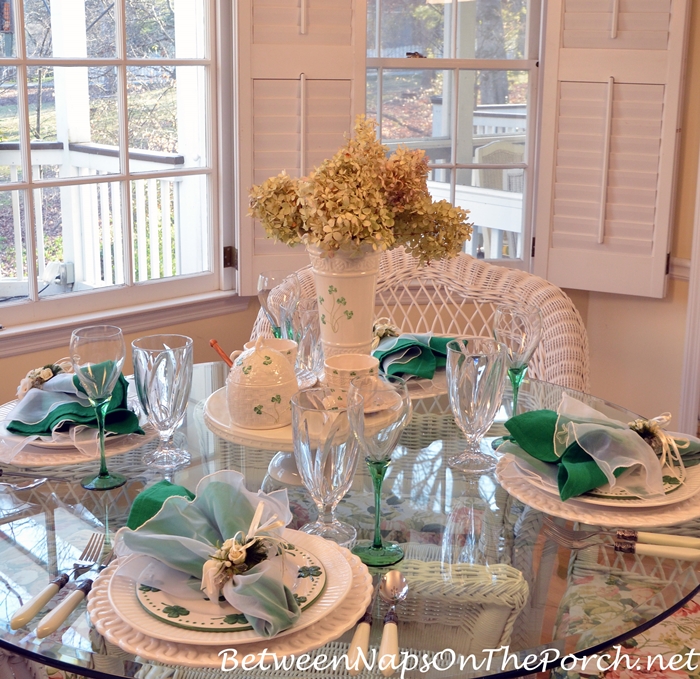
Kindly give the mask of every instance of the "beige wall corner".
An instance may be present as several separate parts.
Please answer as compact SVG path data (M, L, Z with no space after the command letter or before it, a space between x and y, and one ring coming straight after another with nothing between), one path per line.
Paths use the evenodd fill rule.
M614 403L620 404L641 415L651 417L667 411L677 415L679 409L688 286L686 281L670 280L666 299L657 299L596 293L589 293L586 324L590 344L591 364L591 392Z

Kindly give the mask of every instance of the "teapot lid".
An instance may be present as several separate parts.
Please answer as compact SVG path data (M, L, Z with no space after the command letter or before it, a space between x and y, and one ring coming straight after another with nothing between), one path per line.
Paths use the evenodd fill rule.
M229 374L228 381L237 385L269 386L283 384L296 380L296 372L284 355L278 351L263 345L263 338L259 336L254 347L244 351L235 358Z

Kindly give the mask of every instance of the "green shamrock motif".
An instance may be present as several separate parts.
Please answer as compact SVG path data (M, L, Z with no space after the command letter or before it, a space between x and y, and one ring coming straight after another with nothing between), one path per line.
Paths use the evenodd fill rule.
M292 543L288 543L283 547L288 551L293 551L296 549L295 545L291 544Z
M165 606L162 611L170 618L176 618L189 615L190 611L178 605L172 606Z
M347 303L345 298L343 297L341 297L336 300L339 305L345 306Z
M328 288L328 293L332 295L333 294L336 292L337 292L337 288L335 286L331 285Z
M298 605L300 605L306 602L307 601L307 597L294 594L294 598Z
M324 302L324 298L320 296L319 295L318 300L319 304L323 304Z
M320 318L322 324L326 325L326 321L325 314L322 314Z
M344 314L348 320L352 319L353 315L354 315L353 311L346 310L345 312L344 310Z
M252 370L252 366L248 365L249 366L244 366L242 369L242 371L244 375L248 375L251 371Z
M269 366L272 362L272 360L270 356L265 355L264 358L263 365L267 366L268 364Z
M274 403L281 404L281 395L277 394L271 398L271 402Z
M145 585L139 585L139 590L143 592L160 592L161 590L156 588Z
M245 624L248 622L244 614L229 614L224 617L223 620L224 623L230 625L241 624Z
M298 574L298 578L310 578L312 583L316 577L320 577L322 574L322 569L318 566L303 566L299 568Z
M254 406L253 411L258 415L262 415L263 409L263 405L256 405L258 406Z

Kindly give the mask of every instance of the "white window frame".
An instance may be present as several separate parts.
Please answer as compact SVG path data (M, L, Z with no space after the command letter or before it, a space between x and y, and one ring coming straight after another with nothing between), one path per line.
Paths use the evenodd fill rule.
M222 230L222 225L232 225L233 206L232 192L219 190L224 182L232 183L232 63L234 36L230 34L233 23L231 3L226 0L205 0L206 24L210 52L202 59L126 59L126 35L117 34L117 57L112 59L27 58L23 51L24 40L17 40L17 58L0 58L0 65L17 67L19 102L27 101L27 69L36 66L122 66L118 83L118 109L120 117L120 172L108 176L109 182L122 182L122 205L131 206L130 181L185 176L204 175L209 177L210 253L211 271L137 283L133 279L131 251L125 258L127 284L107 289L40 298L35 259L36 233L27 223L27 232L29 301L0 304L0 356L4 357L55 346L66 342L72 328L81 323L108 320L121 324L126 332L229 313L247 308L247 300L238 300L234 294L235 270L222 267L221 247L233 244L233 229ZM208 69L211 114L207 123L208 157L210 161L206 167L130 173L126 128L127 114L126 66L151 66L182 65L202 66ZM30 130L28 116L20 110L20 131L23 181L11 185L12 190L25 191L26 212L33 217L34 191L39 188L102 183L107 176L77 177L35 181L31 176ZM131 209L123 209L122 216L125 249L131 245ZM16 35L24 35L23 11L20 3L15 14ZM118 2L117 6L124 22L124 5ZM224 167L219 167L220 159L224 159Z
M377 119L381 130L382 106L382 75L384 70L398 69L407 70L439 70L451 72L453 87L457 96L452 96L450 118L451 122L450 139L452 143L450 163L429 164L429 169L450 170L450 202L455 203L456 187L456 169L524 169L525 183L522 201L522 258L486 259L501 266L531 271L534 251L536 181L539 134L540 48L540 35L543 30L541 0L529 0L526 33L526 59L426 58L400 58L368 57L366 61L367 69L377 69ZM458 88L458 77L460 70L507 70L528 72L528 113L526 138L527 159L522 163L504 165L492 164L456 163L454 141L457 136L459 97ZM454 51L456 44L458 1L451 2L453 34L450 47ZM381 36L381 15L379 10L381 0L377 0L377 19L376 24L377 36ZM379 44L375 47L379 55Z

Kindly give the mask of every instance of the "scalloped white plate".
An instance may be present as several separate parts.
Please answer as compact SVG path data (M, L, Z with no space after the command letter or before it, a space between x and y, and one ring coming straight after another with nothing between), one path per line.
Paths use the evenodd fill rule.
M607 494L594 495L589 494L579 496L571 499L579 503L613 507L652 507L670 505L690 498L700 492L700 464L685 470L685 482L681 485L673 487L664 497L649 499L641 498L637 496L625 495L614 496ZM558 489L553 487L532 467L528 469L525 461L513 456L516 467L520 474L536 487L554 497L559 498Z
M209 668L221 668L222 658L218 653L223 649L228 649L232 646L223 642L217 646L168 642L137 631L119 617L112 606L108 596L109 583L118 564L112 564L96 579L88 598L88 612L96 630L107 639L128 653L153 661L190 667ZM272 652L279 658L305 653L318 648L336 639L356 625L358 619L364 614L372 595L372 579L366 566L346 549L332 544L351 567L350 590L336 608L319 621L302 630L296 630L283 638L277 637L261 642L246 644L237 655L252 654L259 660L266 651L268 661Z
M512 496L535 509L560 518L596 525L646 529L672 525L695 519L700 517L700 505L696 496L671 504L659 507L638 507L616 502L615 506L604 506L588 504L574 500L561 501L558 497L536 487L524 476L510 455L506 455L497 462L496 475L501 486Z
M125 578L112 578L108 588L108 597L118 615L135 630L162 640L188 644L218 645L225 644L246 644L266 640L248 626L240 631L205 631L179 627L155 618L144 609L138 598L133 581ZM346 560L331 543L318 537L288 529L283 532L284 539L313 555L324 566L326 574L325 589L312 605L304 610L295 626L278 634L275 638L296 632L314 623L335 609L349 592L352 579L352 571Z

